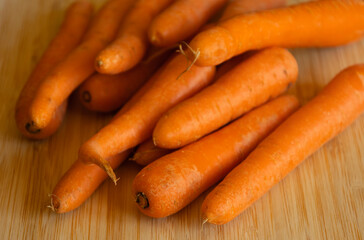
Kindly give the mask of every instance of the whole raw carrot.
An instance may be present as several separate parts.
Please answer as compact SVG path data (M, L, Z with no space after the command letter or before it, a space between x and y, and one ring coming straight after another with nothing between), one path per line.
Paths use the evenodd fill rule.
M95 63L95 67L98 72L106 74L117 74L129 70L140 62L145 54L148 47L147 30L150 23L155 16L172 2L172 0L137 0L133 7L125 17L119 31L118 36L114 41L98 54Z
M259 52L241 63L224 75L213 84L189 99L179 104L170 110L161 117L156 126L153 133L153 138L155 145L164 148L176 149L194 141L207 134L215 130L253 108L277 96L286 91L287 87L295 81L297 77L298 71L297 63L293 56L286 49L278 48L269 48Z
M96 56L114 37L124 13L127 11L133 0L110 0L104 5L95 18L84 38L83 42L62 61L54 67L39 87L30 107L31 124L33 129L42 130L51 120L57 108L63 103L76 87L89 77L94 71L93 63Z
M284 8L270 10L244 15L240 15L220 23L216 26L198 34L190 43L191 48L200 51L196 64L203 66L210 65L216 65L248 50L265 48L271 46L296 47L322 47L342 45L360 39L364 34L364 2L361 0L323 0L304 3L297 5ZM191 54L191 59L195 59L195 55Z
M227 0L178 0L173 3L153 20L149 28L148 34L150 42L154 45L161 47L173 45L190 37L198 31L203 24L227 2Z
M168 216L180 210L192 201L208 188L217 182L222 178L233 168L243 160L255 147L266 136L272 131L298 107L298 102L296 98L292 96L283 96L268 103L254 110L218 131L200 140L155 161L143 169L136 177L133 183L133 192L139 209L146 215L159 218Z
M171 153L174 150L159 148L155 146L152 139L150 139L140 144L133 156L130 160L134 161L138 164L144 166L145 166L167 154Z
M262 196L272 187L281 180L307 157L317 150L325 143L341 132L357 118L364 110L364 65L356 65L346 69L336 76L316 97L290 117L259 145L241 164L228 174L225 178L206 198L202 205L202 212L204 219L213 224L223 224L229 222Z
M95 164L87 164L82 161L77 160L64 175L58 183L50 196L51 198L51 203L49 207L55 212L60 213L68 212L73 210L78 207L87 200L98 187L101 183L107 179L107 174ZM131 151L129 150L114 156L109 159L110 164L113 169L117 168L129 155Z
M29 138L36 139L43 139L48 137L56 131L62 122L67 106L67 101L64 101L56 110L49 123L40 131L37 129L33 130L30 123L31 121L29 114L30 103L32 101L37 90L48 73L52 68L55 65L66 57L68 53L72 51L80 42L88 26L92 16L93 8L89 2L83 1L77 1L70 6L67 11L60 30L49 45L25 84L20 94L16 104L15 120L18 128L23 135Z
M136 146L151 137L155 124L162 114L179 102L193 95L212 81L215 73L215 67L202 67L194 66L187 72L180 77L180 73L186 68L186 62L185 57L179 54L174 56L164 64L142 88L130 100L133 104L126 104L112 121L95 135L81 146L79 153L79 158L86 162L92 162L96 163L105 170L116 183L116 178L106 159L114 155Z

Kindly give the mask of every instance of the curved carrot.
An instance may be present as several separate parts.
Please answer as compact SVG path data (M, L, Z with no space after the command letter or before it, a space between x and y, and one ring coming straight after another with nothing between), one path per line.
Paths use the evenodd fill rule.
M298 107L298 102L296 98L292 96L283 96L268 103L258 108L218 131L194 143L161 158L155 161L140 171L134 180L133 185L133 191L138 207L146 215L159 218L168 216L180 210L195 199L203 192L222 178L233 168L243 160L255 147L266 136L272 131Z
M25 84L20 94L16 104L15 120L18 128L23 135L29 138L36 139L43 139L48 137L56 131L60 125L64 117L67 105L67 101L64 101L56 110L50 121L41 132L31 130L29 111L31 101L32 101L37 90L52 67L65 58L67 54L73 50L80 42L84 34L91 19L93 8L91 4L85 1L77 1L70 6L67 11L60 30L49 45Z
M231 0L224 10L222 15L219 20L220 21L224 21L230 18L246 13L260 11L270 9L272 9L285 6L286 4L286 0L261 0L257 1L245 0Z
M77 160L64 175L58 183L50 196L51 198L51 203L49 207L55 212L60 213L68 212L73 210L78 207L87 200L103 181L107 178L107 174L95 164L87 164L82 161ZM129 150L114 156L109 159L110 164L113 169L117 168L129 155L132 152Z
M93 63L97 53L101 50L113 39L124 13L127 11L133 0L109 0L103 7L95 18L84 38L84 41L51 71L39 87L30 107L30 112L32 128L41 131L51 120L56 110L67 98L75 88L94 72Z
M120 74L114 75L95 74L85 81L80 87L78 91L80 102L87 108L92 111L107 112L113 111L118 109L131 98L131 97L150 77L165 60L170 53L170 51L161 50L164 52L160 53L155 51L144 61L134 68L126 72Z
M196 64L201 66L216 65L248 50L265 48L271 46L296 47L322 47L342 45L357 40L363 36L364 32L364 2L361 0L323 0L304 3L298 5L292 6L244 15L237 16L226 21L220 23L216 26L198 34L190 43L191 48L200 51ZM195 60L195 55L190 57Z
M98 54L95 63L95 67L98 72L106 74L117 74L129 70L141 61L146 52L148 43L147 34L147 29L150 23L155 16L172 2L172 0L138 0L123 21L119 31L118 36L114 41Z
M296 80L298 72L297 64L294 58L286 49L278 48L269 48L261 51L241 63L218 80L213 84L189 99L179 104L170 110L161 117L156 126L153 133L153 139L156 146L163 148L169 148L174 149L179 148L198 139L203 136L215 130L253 108L265 102L269 99L277 96L286 91L287 87Z
M114 182L116 178L106 159L109 157L133 147L150 138L155 124L163 113L173 106L196 93L212 81L215 71L215 67L200 67L194 66L187 72L177 79L180 74L186 67L186 61L183 55L177 55L168 60L153 76L134 96L130 101L134 101L133 105L128 104L120 110L120 113L106 126L90 139L82 145L79 154L79 158L86 162L93 162L105 169Z
M150 139L140 144L133 156L130 160L134 161L138 164L144 166L145 166L167 154L171 153L174 150L159 148L155 146L152 139Z
M233 219L267 192L272 187L281 180L307 157L317 150L325 143L342 131L356 119L364 110L364 65L357 65L348 68L336 76L316 97L290 117L269 136L249 155L247 159L227 175L223 181L207 196L202 205L203 217L209 222L215 224L224 224Z
M227 2L227 0L177 0L153 20L149 28L148 35L150 41L153 45L161 47L173 45L190 37L198 31L203 24Z

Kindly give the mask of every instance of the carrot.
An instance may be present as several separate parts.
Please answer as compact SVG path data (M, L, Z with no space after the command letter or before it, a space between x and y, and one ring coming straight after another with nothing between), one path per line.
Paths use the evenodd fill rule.
M130 11L126 16L121 26L117 38L97 55L95 63L95 67L98 72L106 74L115 74L129 70L140 62L145 54L148 46L147 31L149 24L156 15L170 4L173 0L138 0Z
M144 166L145 166L167 154L171 153L174 150L159 148L155 146L152 139L150 139L140 144L133 156L130 160L134 161L138 164Z
M157 121L163 113L173 106L196 93L212 81L215 71L215 67L200 67L194 66L177 80L177 78L186 66L186 62L184 56L180 55L175 55L162 66L153 76L134 96L130 101L134 104L126 104L112 121L95 135L81 146L79 153L79 158L86 162L92 162L97 164L105 170L116 184L116 178L106 159L114 155L124 151L137 145L151 137L154 126Z
M107 174L95 164L87 164L82 161L77 160L65 174L57 184L51 195L51 203L49 207L55 212L60 213L68 212L73 210L78 207L87 200L103 181L107 178ZM112 157L109 160L111 167L115 169L128 157L131 151L129 150Z
M209 135L194 143L161 158L155 161L140 171L134 180L133 185L133 192L139 209L145 214L149 216L158 218L168 216L177 212L190 203L202 193L222 178L253 150L258 143L272 131L298 107L298 102L296 98L292 96L282 96L254 110L218 131Z
M227 2L227 0L177 0L153 20L149 28L148 35L150 41L153 45L161 47L175 44L192 36L198 31L203 24Z
M43 139L48 137L56 131L60 125L64 117L67 105L67 101L64 101L56 110L50 121L41 132L31 129L29 112L30 104L34 97L35 93L50 70L78 45L84 34L91 19L93 8L91 4L85 1L77 1L68 8L60 30L49 45L25 84L17 100L15 118L18 129L26 137L34 139Z
M342 45L357 40L363 36L364 32L364 2L361 0L323 0L319 1L310 2L284 8L270 10L244 15L237 16L220 23L216 26L198 34L190 43L191 48L200 53L198 58L195 64L203 66L217 65L237 55L249 50L255 49L259 49L271 46L298 47L324 47ZM189 54L191 59L196 59L195 54Z
M282 7L286 5L286 0L261 0L257 1L245 0L231 0L224 10L222 15L219 20L224 21L228 19L245 13L254 12Z
M154 50L147 56L146 60L137 65L135 68L123 73L115 75L95 74L85 81L80 87L78 91L80 101L89 110L101 112L110 112L118 109L131 98L131 97L149 78L166 59L168 55L170 55L171 51L163 49L161 50Z
M49 123L57 108L64 102L74 89L91 75L94 71L93 62L98 52L101 50L113 39L123 15L127 11L133 0L109 0L103 7L95 18L84 38L83 42L74 50L50 72L39 87L33 100L30 107L31 124L33 129L40 131Z
M162 148L173 149L179 148L198 139L203 136L215 130L253 108L265 102L270 98L274 98L284 92L290 84L296 80L298 71L297 64L294 58L287 50L280 48L269 48L261 51L241 63L234 68L219 79L213 84L191 98L179 104L170 110L161 117L156 126L153 133L153 138L155 145Z
M207 196L202 205L202 214L207 221L214 224L223 224L229 222L257 200L290 172L307 157L317 150L325 143L341 132L357 118L364 110L364 65L356 65L346 69L336 76L316 97L290 117L259 145L241 164L228 174L222 182Z

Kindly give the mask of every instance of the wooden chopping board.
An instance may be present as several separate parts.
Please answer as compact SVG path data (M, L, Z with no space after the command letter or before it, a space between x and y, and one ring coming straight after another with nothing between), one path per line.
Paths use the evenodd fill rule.
M72 0L0 0L0 181L0 239L210 239L364 239L364 115L342 133L310 157L263 197L233 221L223 226L203 225L200 216L200 207L206 193L180 212L166 219L152 219L141 214L134 205L131 193L131 184L134 177L141 168L130 162L125 163L116 173L121 179L116 187L108 179L86 203L76 210L66 214L58 215L45 208L49 202L48 195L62 175L76 159L79 146L110 120L111 114L96 114L83 109L78 102L76 97L72 96L70 105L65 122L56 134L48 140L40 141L31 141L22 137L16 129L14 118L15 103L21 88L47 45L55 34L62 20L65 8L70 4ZM364 63L364 40L343 47L322 49L300 49L292 51L299 63L300 73L298 81L291 90L304 103L310 99L343 68L356 63ZM97 7L105 0L93 0Z

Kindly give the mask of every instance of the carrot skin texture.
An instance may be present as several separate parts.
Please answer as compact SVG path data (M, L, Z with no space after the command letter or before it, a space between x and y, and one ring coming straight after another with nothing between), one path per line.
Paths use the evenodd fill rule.
M40 131L36 133L33 133L27 130L26 125L31 121L29 114L30 104L38 88L52 67L65 58L67 54L73 50L80 42L88 26L92 16L93 8L89 2L83 1L77 1L68 8L63 22L58 33L51 42L31 74L24 86L17 100L15 118L18 129L25 137L33 139L43 139L52 135L59 127L65 115L67 105L67 101L64 101L56 110L49 123Z
M138 165L145 166L158 159L172 152L174 150L168 149L164 149L156 147L152 139L150 139L140 144L133 156L130 160L135 161Z
M225 224L237 216L267 192L305 159L317 150L324 144L342 131L356 119L364 110L364 65L355 65L344 70L340 73L312 100L292 115L258 146L243 162L227 175L223 181L207 196L202 205L202 214L207 221L214 224Z
M148 45L147 30L150 23L155 16L172 2L172 0L138 0L133 6L133 7L125 17L119 30L118 37L109 45L99 53L95 61L95 68L99 73L110 74L117 74L129 70L138 64L142 59L146 52Z
M149 206L145 207L139 200L138 208L145 214L149 216L158 218L168 216L175 213L180 210L196 198L204 191L221 179L233 168L243 160L256 145L294 111L298 108L299 104L296 98L292 96L283 96L256 109L220 130L205 137L200 140L155 161L143 169L136 177L133 183L133 192L138 200L138 192L148 200Z
M56 213L63 213L71 211L75 209L85 202L99 186L103 182L107 179L107 174L95 164L87 164L79 160L77 160L64 175L61 179L57 184L51 196L51 201L53 208ZM118 167L128 157L131 152L130 150L124 152L114 156L108 160L114 169Z
M105 112L110 112L118 109L130 99L133 95L150 77L166 59L170 52L171 51L167 51L159 55L149 60L148 59L129 71L115 75L108 75L96 73L84 82L80 87L78 91L79 98L84 107L92 111Z
M161 117L156 126L153 133L153 139L156 146L169 149L176 149L190 143L215 130L253 108L277 96L286 91L287 87L296 80L298 73L297 63L293 56L286 49L278 48L269 48L259 52L241 63L224 75L213 84L203 90L194 96L171 109Z
M94 19L81 44L75 49L49 73L45 80L41 84L31 105L30 110L31 118L35 128L42 129L48 124L55 111L72 92L77 87L91 75L94 71L93 63L97 53L103 49L115 36L119 23L122 19L124 13L126 12L133 1L131 0L109 0L102 8Z
M259 49L272 46L291 47L328 47L346 44L359 39L364 35L364 2L360 0L323 0L304 3L298 5L249 14L237 16L221 23L195 36L189 45L194 49L200 50L200 55L195 64L202 66L217 65L237 55L249 50ZM191 56L192 60L196 57Z
M187 39L197 32L203 24L227 2L227 0L212 0L208 1L202 0L178 0L173 3L153 20L149 28L148 34L149 40L154 46L163 47L170 46L179 42Z
M134 104L128 103L123 107L112 121L95 135L81 146L79 153L79 158L86 162L93 162L104 168L115 181L115 177L105 160L114 155L136 146L151 137L155 124L162 114L179 102L193 95L210 83L213 79L215 72L215 67L202 67L194 66L187 72L177 79L181 72L185 70L186 66L186 60L184 56L178 54L170 58L137 93L133 97L130 101Z

